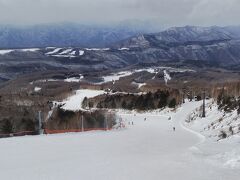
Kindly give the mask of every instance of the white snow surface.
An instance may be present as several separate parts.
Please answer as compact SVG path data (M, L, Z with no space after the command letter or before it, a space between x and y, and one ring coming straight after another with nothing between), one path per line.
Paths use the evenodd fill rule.
M85 50L90 51L109 51L111 49L109 48L85 48Z
M64 79L65 82L79 82L84 79L84 76L80 74L80 78L75 77Z
M58 103L60 104L64 104L63 105L62 109L69 110L73 111L82 110L82 103L85 97L90 98L106 93L104 92L106 91L98 90L82 89L81 90L77 90L75 95L71 96L67 99L62 102Z
M72 49L67 49L58 54L60 55L64 55L68 54L72 52Z
M45 54L48 55L52 55L57 53L63 48L57 48L53 50Z
M168 81L172 80L171 79L171 77L170 74L166 71L168 70L164 70L164 80L167 85Z
M41 50L38 48L30 48L26 49L10 49L0 50L0 55L5 55L15 51L30 52L35 52Z
M125 77L129 76L133 74L133 72L129 71L124 71L122 72L121 72L105 76L103 76L103 80L104 78L103 82L102 82L99 84L113 81L116 81L120 79L121 77Z
M145 83L140 83L132 82L132 84L137 86L138 88L138 89L142 87L143 86L148 85Z
M131 49L124 47L117 49L121 51L127 51Z
M85 52L82 50L80 50L79 53L80 56L84 55Z
M228 166L227 164L233 164L239 162L239 158L233 149L239 145L239 137L232 138L231 143L225 144L218 142L214 144L207 141L198 133L186 128L183 124L189 113L201 105L201 102L187 102L175 112L169 110L143 113L143 114L122 111L117 114L122 118L126 125L126 129L107 131L98 131L92 132L34 136L19 137L0 139L0 150L1 154L0 169L0 175L1 179L15 180L56 180L77 180L81 179L88 180L154 180L158 179L171 180L238 180L240 175L240 168L237 166ZM174 125L176 127L176 131L171 130ZM129 125L128 122L133 122L134 125ZM171 120L167 119L172 116Z
M40 50L40 48L28 48L26 49L19 49L19 51L28 52L35 52Z
M15 50L0 50L0 55L4 55L14 51Z
M132 74L145 71L150 73L153 74L157 74L158 72L163 70L164 72L164 78L165 82L171 80L171 78L168 72L177 72L181 73L186 72L195 72L194 70L188 69L173 68L169 67L149 67L151 68L134 69L136 70L128 71L123 71L116 73L115 73L105 76L101 77L103 78L103 81L99 83L95 83L97 84L101 84L113 81L116 81L123 77L126 77L132 75ZM155 77L154 75L153 80Z
M34 91L37 92L41 91L42 88L38 87L36 87L35 86Z
M55 57L64 58L73 58L77 57L76 54L77 51L71 48L53 48L49 49L49 48L46 50L52 50L44 55L46 55ZM79 50L79 56L83 56L85 52L83 50Z

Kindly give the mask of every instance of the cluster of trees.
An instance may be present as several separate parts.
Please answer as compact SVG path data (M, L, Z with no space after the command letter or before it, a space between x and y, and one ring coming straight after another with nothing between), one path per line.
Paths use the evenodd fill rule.
M94 103L95 103L97 108L105 108L114 109L118 108L131 110L135 109L140 110L150 110L154 109L167 107L174 108L177 104L177 100L175 97L171 97L170 92L166 90L159 90L154 93L150 92L146 94L139 95L131 94L120 94L108 95L106 96L102 99L98 101L96 100L91 100L87 102L91 109Z
M87 111L79 111L73 112L75 111L65 110L63 109L59 106L54 113L52 117L51 121L47 122L45 125L47 129L66 129L64 130L71 129L78 129L83 126L81 125L82 121L84 125L84 128L103 128L106 126L106 122L108 123L108 127L112 127L116 121L115 116L114 114L110 114L104 111L105 110Z
M225 93L220 93L218 96L217 100L218 108L223 110L227 112L230 112L237 109L239 115L240 113L240 97L237 98L233 96L227 95L223 94Z
M0 118L0 134L9 134L22 132L29 131L35 132L37 130L38 126L38 125L36 117L34 117L31 110L27 108L24 108L20 109L19 107L19 111L14 111L14 113L8 115L11 115L9 116L3 116L1 120ZM17 116L19 117L15 117L15 114L19 115Z

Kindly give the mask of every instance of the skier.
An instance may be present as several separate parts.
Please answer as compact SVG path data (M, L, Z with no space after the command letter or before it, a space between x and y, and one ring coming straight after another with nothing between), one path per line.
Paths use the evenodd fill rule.
M146 118L144 118L144 121L146 121Z
M177 130L175 129L177 128L173 127L173 131Z
M133 121L132 120L132 125L134 125Z

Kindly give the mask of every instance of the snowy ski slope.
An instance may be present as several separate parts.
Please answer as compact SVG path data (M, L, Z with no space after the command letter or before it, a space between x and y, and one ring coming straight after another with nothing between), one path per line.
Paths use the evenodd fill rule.
M182 123L190 112L201 105L201 102L186 102L176 113L164 111L165 112L139 114L119 112L118 116L122 118L126 124L126 129L116 130L104 132L99 131L93 132L35 136L20 137L4 139L0 139L0 151L1 155L0 168L0 179L15 180L100 180L155 180L159 179L168 180L238 180L240 176L239 168L235 168L224 166L221 162L211 158L219 152L226 149L216 149L214 153L207 151L208 143L203 136L184 127ZM203 143L206 147L203 149L200 147ZM173 126L177 128L173 132ZM171 120L167 120L171 116Z

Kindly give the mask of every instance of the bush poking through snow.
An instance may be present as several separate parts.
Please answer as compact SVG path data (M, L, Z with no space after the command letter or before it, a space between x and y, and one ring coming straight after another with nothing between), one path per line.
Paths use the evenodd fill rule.
M238 110L238 114L240 114L240 97L237 98L233 96L225 95L222 93L218 96L217 100L218 108L225 111L226 112L231 112L237 109Z
M223 130L221 130L219 136L220 139L223 139L227 138L227 133Z

